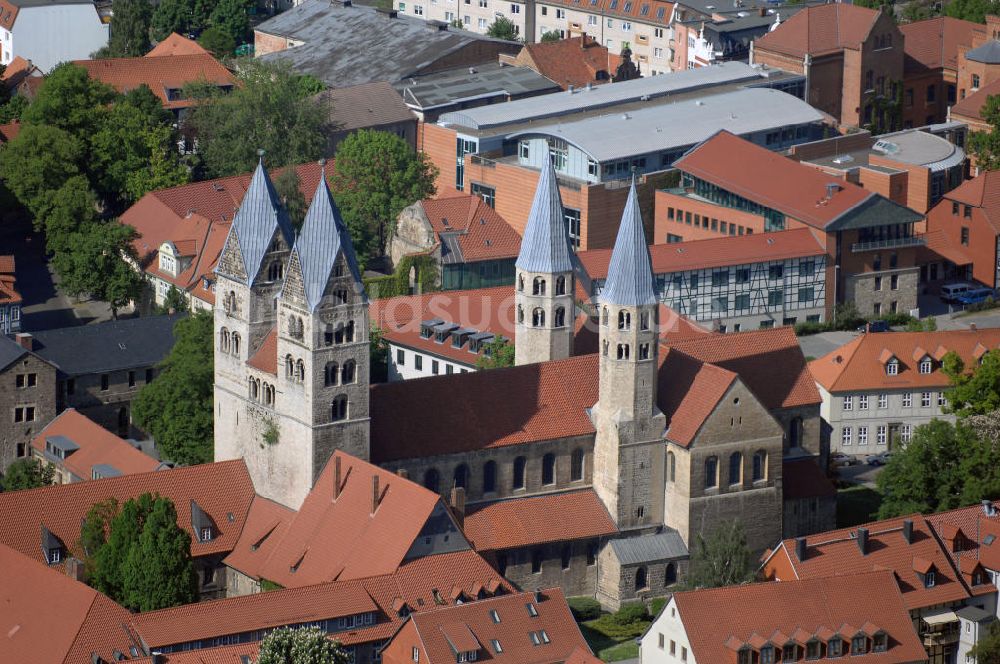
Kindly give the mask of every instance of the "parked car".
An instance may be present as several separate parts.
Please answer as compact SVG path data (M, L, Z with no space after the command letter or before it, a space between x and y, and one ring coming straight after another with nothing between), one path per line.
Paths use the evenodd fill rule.
M860 460L853 456L840 452L833 452L830 457L830 462L833 467L840 467L860 464Z
M954 303L958 300L956 298L974 288L971 284L964 282L958 282L941 286L940 295L941 299L947 303Z
M867 456L865 459L866 464L873 466L885 466L893 455L892 451L888 451Z
M955 301L959 304L968 306L969 305L979 304L991 298L996 298L996 293L993 289L984 287L971 289L960 295L956 296Z
M868 332L874 333L881 332L885 332L890 330L890 326L886 320L874 320L866 323L858 328L858 331L863 333Z

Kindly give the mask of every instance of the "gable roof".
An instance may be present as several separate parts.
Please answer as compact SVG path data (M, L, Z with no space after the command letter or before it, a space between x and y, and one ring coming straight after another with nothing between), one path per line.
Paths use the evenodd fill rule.
M330 111L329 119L333 130L337 132L347 132L362 128L377 127L385 125L406 122L416 123L417 119L407 106L398 92L387 81L377 81L346 87L340 87L326 90L317 94L317 98L323 100Z
M620 55L611 55L608 49L591 36L582 35L551 42L538 42L525 45L518 57L518 63L525 61L540 74L557 83L565 89L569 86L584 87L588 84L596 84L609 83L621 60ZM598 72L604 72L604 77L598 78Z
M16 341L4 335L0 335L0 370L6 369L11 364L20 358L29 351Z
M105 466L123 475L161 470L161 463L137 449L127 442L94 422L73 408L68 408L45 426L32 440L32 447L43 457L67 469L79 480L91 480L96 466ZM54 458L46 452L46 441L55 435L67 438L77 445L78 449L64 459ZM101 468L105 473L109 469Z
M598 302L624 306L637 306L653 304L657 301L654 288L650 254L646 240L641 213L637 198L635 178L633 177L629 192L610 259L606 281L598 298Z
M43 560L38 534L44 526L72 552L76 550L80 534L80 524L92 504L114 497L119 504L145 493L156 493L173 501L178 511L178 525L192 535L191 552L194 557L230 551L239 537L254 494L254 489L244 461L240 459L153 472L141 473L34 489L0 493L0 512L6 516L0 523L0 543L38 560ZM198 540L190 519L189 503L193 500L212 519L216 531L212 540L204 542Z
M755 41L755 49L773 51L799 57L809 54L815 57L848 49L857 49L866 40L881 12L865 7L844 3L833 3L808 7L798 12L784 22L776 29L767 33Z
M554 542L595 538L615 534L619 532L605 506L593 490L588 488L580 490L476 504L468 509L464 522L464 531L477 551L517 548ZM551 519L552 515L559 515L559 519Z
M926 516L927 522L940 536L944 550L949 555L973 594L989 593L995 587L988 578L980 579L986 583L975 585L972 574L977 564L994 571L1000 570L1000 512L990 500L983 503Z
M809 368L816 382L832 393L859 390L937 388L949 386L951 381L941 370L940 359L947 351L954 351L960 355L968 370L978 364L977 345L987 350L1000 349L1000 328L985 328L976 330L955 330L928 332L890 332L861 335L824 356L810 362ZM935 361L930 374L919 374L918 365L924 355L930 355ZM899 361L898 375L887 375L885 365L893 357Z
M945 194L945 199L961 202L981 209L987 221L992 227L995 232L1000 233L1000 171L984 171L974 178L963 182L956 188ZM947 205L944 200L940 205ZM1000 94L1000 86L996 91Z
M990 39L979 46L965 52L965 56L967 60L987 64L996 64L1000 63L1000 40L994 39Z
M674 593L673 599L696 661L705 662L736 662L736 651L748 645L757 650L769 641L778 650L791 639L803 646L809 640L816 637L824 641L838 634L849 643L852 637L862 631L871 636L881 631L887 634L887 652L850 653L850 661L893 663L926 661L926 653L912 626L910 617L890 572L884 570L860 573L847 570L844 575L836 577L761 583Z
M107 84L123 94L144 84L159 98L165 108L172 109L186 108L192 105L192 99L178 98L170 92L183 88L186 83L202 80L221 86L235 86L235 77L207 52L203 53L154 57L109 58L94 60L76 60L75 64L85 69L90 77Z
M106 661L113 661L113 652L117 650L127 654L132 646L142 646L130 631L131 614L104 595L54 569L50 568L0 543L0 566L4 571L4 583L0 585L0 631L4 636L2 649L4 660L26 664L49 664L62 662L73 664L90 661L91 653L96 653Z
M528 272L552 274L571 271L573 267L573 253L569 241L568 232L559 189L553 165L546 148L542 166L521 243L520 252L515 264L518 269Z
M982 24L946 16L940 16L925 20L902 24L898 27L904 36L905 69L908 73L922 68L931 69L941 68L958 69L958 54L961 48L972 44L974 35L983 29Z
M667 419L666 438L684 447L693 443L702 426L715 409L719 402L738 379L735 373L714 365L706 363L675 348L669 348L661 354L663 358L658 373L658 405Z
M958 101L949 109L949 117L958 116L972 118L985 121L982 112L989 97L1000 94L1000 79L996 79L987 83L965 98Z
M195 41L187 38L173 31L172 33L150 50L144 57L150 58L155 57L185 55L210 54L210 53Z
M467 262L517 257L521 246L521 236L491 207L478 195L461 195L442 198L429 199L418 202L442 246L442 263Z
M255 353L247 360L247 365L254 368L277 377L277 327L274 325L264 337Z

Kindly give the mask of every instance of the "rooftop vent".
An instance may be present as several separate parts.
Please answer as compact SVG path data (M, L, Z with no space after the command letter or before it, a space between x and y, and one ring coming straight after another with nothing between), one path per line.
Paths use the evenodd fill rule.
M893 142L882 139L884 140L879 140L873 145L872 150L887 155L899 152L899 145Z
M841 155L836 157L832 160L834 164L844 164L854 162L854 157L848 154L844 154L846 155Z
M841 187L839 183L831 182L826 184L826 196L827 200L831 199L836 192L840 191Z
M376 9L377 13L382 15L388 18L396 18L398 14L395 9L390 9L380 7Z
M567 92L570 94L573 94L575 90L575 86L573 84L569 84L567 88Z

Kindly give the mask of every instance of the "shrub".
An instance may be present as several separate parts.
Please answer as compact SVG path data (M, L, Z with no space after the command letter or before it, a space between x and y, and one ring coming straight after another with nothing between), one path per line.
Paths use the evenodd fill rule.
M652 599L650 603L650 607L649 612L650 616L654 618L658 616L668 601L668 597L658 597Z
M597 619L601 616L601 607L598 601L591 597L585 596L583 597L572 597L568 598L567 602L576 621L580 622Z
M631 603L623 605L617 613L613 614L612 618L615 623L622 626L638 623L649 620L649 614L644 603Z

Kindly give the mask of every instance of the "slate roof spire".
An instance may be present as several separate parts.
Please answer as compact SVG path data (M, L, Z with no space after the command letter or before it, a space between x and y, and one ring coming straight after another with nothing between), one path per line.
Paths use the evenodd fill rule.
M294 251L298 254L306 298L311 313L320 303L337 260L343 254L357 290L365 301L367 300L351 239L341 214L328 188L324 161L320 162L323 167L319 184L303 222L301 231L295 242Z
M654 289L652 266L636 191L634 175L611 257L607 278L600 296L602 302L624 306L654 305L657 301Z
M524 271L550 274L573 271L573 253L569 240L556 174L546 146L545 155L545 164L542 168L531 209L523 236L520 253L516 262L516 268Z
M277 231L281 232L288 246L292 245L293 231L289 218L263 164L263 150L260 150L258 164L242 202L234 218L230 233L236 235L246 271L248 285L253 282L260 270L261 263Z

